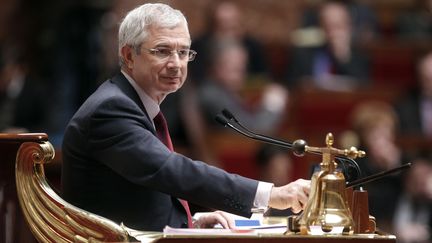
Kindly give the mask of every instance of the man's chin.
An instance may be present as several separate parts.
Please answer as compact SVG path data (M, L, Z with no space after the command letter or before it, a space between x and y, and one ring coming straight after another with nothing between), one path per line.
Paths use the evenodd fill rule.
M177 83L176 84L172 84L164 86L164 89L163 90L168 94L173 93L177 91L181 88L182 85L181 85Z

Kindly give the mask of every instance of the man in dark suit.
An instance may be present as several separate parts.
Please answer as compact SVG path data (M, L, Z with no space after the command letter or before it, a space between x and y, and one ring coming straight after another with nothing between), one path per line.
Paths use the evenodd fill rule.
M192 225L189 211L186 200L205 207L221 210L244 216L250 216L252 208L258 207L291 208L295 212L299 212L306 203L311 182L301 179L281 187L231 174L199 161L195 161L174 152L161 115L159 106L167 95L178 90L184 83L187 73L187 63L193 60L196 53L189 49L191 42L186 19L181 12L163 4L145 4L128 13L120 26L119 33L119 51L121 66L121 73L103 83L95 93L91 95L74 116L66 129L63 145L63 166L62 181L64 198L75 205L118 222L123 222L126 226L142 230L160 231L167 225L174 227L201 227L220 223L225 227L234 227L223 213L214 213L198 220Z

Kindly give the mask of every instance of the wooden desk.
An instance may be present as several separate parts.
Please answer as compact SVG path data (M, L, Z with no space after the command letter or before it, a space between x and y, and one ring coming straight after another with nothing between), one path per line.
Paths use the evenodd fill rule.
M192 243L196 242L217 243L233 242L240 243L256 243L260 242L271 243L282 243L286 242L295 243L323 243L327 242L338 243L396 243L396 237L392 235L377 235L373 237L356 235L352 236L329 236L325 237L321 236L311 236L289 235L276 235L240 236L197 235L187 236L165 236L161 235L160 238L155 237L153 241L147 241L153 243Z

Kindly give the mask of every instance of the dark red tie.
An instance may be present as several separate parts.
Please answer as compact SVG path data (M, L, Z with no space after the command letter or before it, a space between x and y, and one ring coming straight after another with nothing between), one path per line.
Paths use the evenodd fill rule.
M162 113L160 111L154 119L154 122L158 138L167 146L170 151L174 151L173 145L169 134L167 123ZM188 203L187 201L180 199L179 200L181 204L182 204L185 209L187 213L188 223L188 227L191 228L193 227L192 220L192 218Z

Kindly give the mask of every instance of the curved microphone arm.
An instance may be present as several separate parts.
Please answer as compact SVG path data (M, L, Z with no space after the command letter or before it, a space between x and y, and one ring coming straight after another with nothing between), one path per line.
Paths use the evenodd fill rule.
M238 123L235 123L241 127L241 128L238 127L229 122L229 120L225 117L220 114L218 114L215 118L215 120L221 124L226 127L228 127L245 136L256 140L274 145L277 145L283 147L292 149L291 148L294 146L290 143L274 139L273 138L258 134L254 133L247 129L243 127Z
M216 121L225 127L228 127L245 136L249 138L270 144L279 146L291 149L295 155L301 157L307 152L313 154L317 154L321 155L322 153L315 151L307 150L307 142L301 139L296 140L292 143L280 140L267 136L256 133L247 128L228 110L224 109L215 118ZM347 163L351 165L355 168L357 174L357 178L361 176L361 171L357 163L354 159L347 157L343 156L335 155L335 159L339 161L344 171L346 171L346 165L343 163Z

